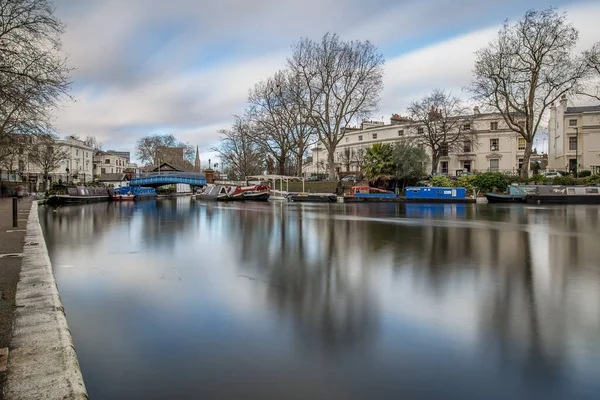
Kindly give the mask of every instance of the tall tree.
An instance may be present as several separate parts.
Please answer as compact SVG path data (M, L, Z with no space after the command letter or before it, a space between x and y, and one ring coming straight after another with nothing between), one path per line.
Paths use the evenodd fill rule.
M185 164L186 169L194 161L195 153L194 148L190 144L178 141L174 135L170 134L158 135L159 134L143 137L136 142L136 154L139 159L146 164L157 165L163 162L167 162L177 167Z
M48 178L51 171L57 170L68 157L68 149L61 144L55 135L48 133L44 133L40 134L35 134L33 138L33 144L29 151L29 160L40 167L44 178L44 182L48 182Z
M579 90L578 86L588 70L585 61L572 55L578 39L578 31L567 21L565 13L558 13L554 8L541 11L528 11L523 18L512 25L506 22L496 38L485 48L477 51L474 71L474 82L468 87L475 99L499 112L510 129L525 139L526 145L521 172L522 176L528 176L530 158L535 135L548 107L565 95Z
M430 94L425 96L419 101L411 103L408 109L411 119L417 123L417 133L414 139L416 145L420 145L429 149L431 153L431 173L437 172L439 162L441 157L448 156L450 152L457 152L461 150L465 141L471 140L471 130L462 128L470 123L470 118L467 114L467 109L458 98L443 90L437 89Z
M405 141L398 141L394 146L393 153L393 157L395 165L395 175L396 179L402 182L403 188L408 184L414 184L425 175L429 157L424 149L415 146Z
M326 33L319 43L305 38L293 45L292 55L288 60L289 69L302 83L307 93L303 100L303 109L309 121L328 153L329 178L334 180L336 172L334 158L337 146L345 135L347 127L353 119L366 119L377 109L383 84L384 58L375 46L368 41L342 41L336 34Z
M265 168L265 157L260 146L254 139L255 135L251 131L252 126L247 119L235 115L235 121L231 128L219 130L221 136L219 145L214 150L219 154L222 164L227 172L228 177L241 180L248 176L261 174Z
M584 59L588 69L588 83L579 91L583 94L600 101L600 42L596 42L590 50L584 52Z
M95 151L96 150L102 150L103 144L97 141L96 137L94 136L87 136L84 142L85 145L91 148Z
M61 45L60 36L64 30L64 26L55 16L52 0L0 0L0 144L3 144L2 137L14 133L29 133L44 132L49 129L50 114L59 99L66 94L69 86L68 76L70 71L65 58L60 52Z
M299 177L302 173L302 160L309 147L313 142L313 130L303 110L303 101L306 91L299 78L288 70L280 70L272 77L262 82L257 83L250 93L249 98L248 115L256 127L256 140L276 161L279 174L286 174L286 167L292 160L295 165L295 172Z

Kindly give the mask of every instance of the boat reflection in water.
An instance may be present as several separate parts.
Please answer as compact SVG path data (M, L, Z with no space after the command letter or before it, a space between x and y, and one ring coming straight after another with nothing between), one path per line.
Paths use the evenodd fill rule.
M422 204L302 204L288 203L203 202L178 199L143 203L103 203L41 211L42 222L55 272L90 398L182 398L441 399L594 399L600 389L597 373L600 369L600 247L596 238L600 228L600 211L597 206L551 207L522 205Z

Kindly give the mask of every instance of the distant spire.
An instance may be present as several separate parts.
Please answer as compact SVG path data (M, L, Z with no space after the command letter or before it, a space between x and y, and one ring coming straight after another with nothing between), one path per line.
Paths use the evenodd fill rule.
M195 167L196 172L200 172L201 171L201 167L199 155L199 150L197 145L196 151L196 155L194 167Z

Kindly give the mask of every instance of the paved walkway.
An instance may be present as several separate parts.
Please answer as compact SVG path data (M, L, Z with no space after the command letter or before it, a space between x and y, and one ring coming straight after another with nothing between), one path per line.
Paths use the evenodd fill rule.
M18 200L18 227L14 228L12 218L12 198L0 198L0 399L2 399L6 373L7 349L10 343L12 332L14 316L15 296L21 268L23 247L24 243L28 218L31 206L31 198L26 197Z

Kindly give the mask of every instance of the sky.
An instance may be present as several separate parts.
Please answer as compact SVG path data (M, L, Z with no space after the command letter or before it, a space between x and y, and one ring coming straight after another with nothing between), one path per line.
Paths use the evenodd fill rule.
M54 124L61 135L95 136L104 148L131 152L134 160L135 144L140 137L155 134L173 134L180 140L199 147L203 165L210 159L217 161L212 148L218 144L218 130L231 126L234 116L243 113L249 89L285 66L293 43L303 37L319 40L326 32L336 32L345 40L369 40L378 47L386 59L384 85L379 111L371 118L388 121L392 113L406 114L407 105L436 88L443 88L466 100L470 97L462 90L471 80L475 52L493 39L505 19L517 20L529 9L543 9L552 6L567 11L569 20L580 30L579 51L588 48L599 39L597 22L600 17L600 0L573 1L513 0L494 1L466 0L459 1L437 0L223 0L218 1L182 0L55 0L57 16L67 25L63 40L63 49L73 67L71 99L64 99L56 112Z

